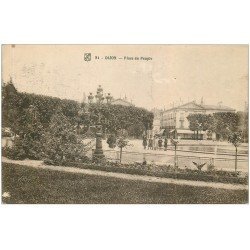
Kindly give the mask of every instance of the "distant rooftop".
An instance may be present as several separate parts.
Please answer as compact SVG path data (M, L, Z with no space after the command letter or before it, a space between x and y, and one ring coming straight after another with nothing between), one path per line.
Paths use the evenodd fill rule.
M201 106L205 109L214 110L223 110L234 111L236 110L232 108L227 106L221 105L199 105Z
M177 106L171 108L164 111L169 111L175 109L185 109L198 110L196 109L205 110L219 110L229 112L233 112L236 110L232 108L221 104L221 103L216 104L218 105L212 105L198 104L194 101L193 101L191 102L190 102Z
M120 98L116 99L115 99L111 101L111 104L117 105L115 104L119 105L132 106L134 106L131 101L130 103L125 97L125 99Z

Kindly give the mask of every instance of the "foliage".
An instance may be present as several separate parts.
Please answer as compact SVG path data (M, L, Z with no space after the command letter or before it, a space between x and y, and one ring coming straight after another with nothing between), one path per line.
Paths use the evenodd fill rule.
M77 117L77 113L79 109L79 105L76 101L66 100L62 100L58 98L51 97L33 94L23 93L13 90L14 87L11 87L11 84L7 84L2 87L3 99L2 103L3 113L3 127L10 127L14 133L18 134L24 130L26 126L30 121L30 117L27 115L29 110L31 106L35 108L35 112L36 112L40 119L41 124L46 128L49 124L52 116L56 110L61 109L64 115L70 118L72 123L76 122Z
M213 131L218 135L219 139L226 140L227 140L230 133L232 132L236 132L239 128L239 121L240 119L238 114L237 113L227 112L218 112L220 113L216 113L212 116L214 117L213 124Z
M217 170L209 171L204 170L204 171L197 170L191 169L182 169L174 167L175 166L165 165L145 164L144 162L140 163L127 164L118 162L106 162L105 164L99 165L91 163L90 164L86 163L87 164L77 163L72 163L66 164L72 167L87 169L101 170L109 172L116 172L130 174L143 175L160 177L167 178L182 179L199 181L214 182L230 183L247 184L248 182L248 173L243 176L239 176L239 172Z
M131 146L130 144L129 146L129 141L126 139L128 135L126 130L120 130L118 134L118 138L117 139L116 144L120 149L120 163L122 159L122 151L124 147Z
M21 141L16 142L18 141L15 142L13 147L6 147L2 148L2 156L15 160L24 160L26 158L26 154L23 148L21 143L19 142Z
M243 141L242 132L233 132L229 134L228 138L228 142L232 143L235 147L239 147L239 146Z
M59 112L52 116L49 128L45 135L45 142L46 147L45 151L46 159L43 161L47 164L56 165L65 165L66 162L82 162L89 161L85 154L85 147L81 140L77 134L75 128L71 124L68 118L59 111Z
M134 137L138 139L141 138L142 135L145 130L145 125L144 127L143 122L139 121L138 123L134 124L133 124L127 128L127 129L129 136L130 136Z
M228 140L230 133L242 131L244 140L247 141L248 139L248 114L245 112L236 112L238 113L230 112L217 112L212 115L200 114L190 114L187 118L189 122L189 127L191 131L197 132L197 136L199 131L207 131L211 135L212 132L215 132L218 138L219 139L224 140Z
M244 142L248 142L248 113L246 112L237 112L237 114L239 117L239 126L238 130L241 131L242 131L242 135L243 139Z
M2 100L3 113L3 127L9 127L19 137L14 142L14 147L4 150L5 154L12 158L19 159L29 158L30 159L44 159L47 164L63 164L68 161L86 161L85 150L85 146L81 141L83 136L80 132L80 128L96 124L99 120L103 128L104 132L114 134L114 136L119 136L119 132L128 130L131 135L140 136L144 129L148 129L152 127L153 119L153 114L142 108L131 107L127 107L119 105L111 105L105 104L101 105L95 104L87 106L84 104L81 105L75 101L69 100L62 100L58 98L18 92L12 82L2 85L3 101ZM122 151L122 142L121 137L117 142Z
M118 147L122 149L123 148L129 145L128 143L130 142L125 138L126 137L120 136L117 140L116 144L117 144Z
M210 163L207 165L207 170L208 172L212 172L216 169L215 168L214 164Z
M107 143L109 146L109 148L115 148L116 144L116 136L114 134L110 134L107 139Z
M44 128L48 127L52 117L59 108L65 117L70 118L70 123L74 125L78 125L82 124L87 126L96 124L100 117L100 121L104 131L107 133L117 133L120 129L124 129L128 130L130 136L140 136L144 130L152 128L153 120L153 113L141 108L130 106L115 105L103 104L104 105L93 104L86 106L86 104L80 105L77 101L62 99L34 94L22 93L17 91L12 83L8 83L2 87L3 99L2 103L3 113L3 127L10 127L14 133L19 134L24 128L28 122L26 114L30 106L35 107L37 113L40 118L40 121ZM82 110L88 110L88 114L86 116L85 112L79 112Z
M128 131L130 136L139 136L144 130L152 128L154 114L144 109L131 106L114 105L104 104L102 105L94 104L89 105L90 119L89 124L95 124L98 120L100 115L100 121L104 131L108 133L113 133L117 134L119 130L124 129Z
M212 121L212 117L211 115L201 114L190 114L187 118L189 122L189 127L191 131L197 132L197 138L198 140L198 135L199 131L203 131L210 130L211 128Z
M24 110L21 117L20 115L20 120L24 120L27 122L20 124L19 129L19 135L15 137L14 141L13 146L5 150L6 152L6 156L12 159L23 159L27 158L37 160L42 159L44 151L43 143L41 143L44 133L44 129L42 124L41 124L39 115L34 108L31 106Z

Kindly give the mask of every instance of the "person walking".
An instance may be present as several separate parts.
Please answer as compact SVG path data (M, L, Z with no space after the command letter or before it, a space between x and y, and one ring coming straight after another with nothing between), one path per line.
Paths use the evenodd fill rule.
M147 143L147 137L145 136L143 136L143 146L146 151Z
M168 141L168 139L166 137L164 140L164 151L167 151Z
M152 136L150 136L148 145L148 149L151 149L152 151L153 147L153 141Z
M162 145L162 141L163 143L162 138L159 138L158 142L158 146L161 151Z

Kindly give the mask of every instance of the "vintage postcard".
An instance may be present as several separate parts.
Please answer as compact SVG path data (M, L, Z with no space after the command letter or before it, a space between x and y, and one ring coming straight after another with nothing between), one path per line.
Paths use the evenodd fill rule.
M248 49L248 45L28 45L2 45L2 203L7 204L219 204L248 204Z

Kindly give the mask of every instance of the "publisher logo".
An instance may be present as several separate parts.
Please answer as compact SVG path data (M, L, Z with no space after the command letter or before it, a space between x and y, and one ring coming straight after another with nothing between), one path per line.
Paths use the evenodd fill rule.
M91 61L91 53L84 53L84 60L87 61Z

